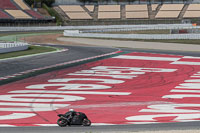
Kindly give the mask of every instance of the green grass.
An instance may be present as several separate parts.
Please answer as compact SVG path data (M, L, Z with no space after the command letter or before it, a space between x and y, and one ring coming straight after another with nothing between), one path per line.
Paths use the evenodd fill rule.
M187 44L191 44L200 45L200 40L198 39L168 39L170 40L166 39L125 39L121 38L119 39L113 38L109 38L93 37L75 37L63 36L61 37L70 38L81 38L96 39L111 40L127 41L134 41L149 42L157 42L168 43L172 43Z
M0 41L11 42L15 41L19 41L20 39L20 38L25 41L25 37L34 36L41 35L56 34L62 33L64 31L40 31L38 32L15 32L1 33L0 31Z
M28 55L37 54L41 53L48 52L56 51L58 49L51 47L37 46L35 46L31 45L27 50L14 52L8 53L6 53L0 54L0 59L2 59L16 57Z
M200 45L200 40L192 39L168 39L170 40L166 39L157 39L159 40L155 39L111 39L114 40L118 40L131 41L135 41L150 42L157 42L170 43L174 43L187 44L191 44Z
M196 39L192 40L193 39L188 40L184 39L184 40L179 39L181 40L142 40L140 41L150 42L148 41L153 42L158 42L171 43L175 43L188 44L195 44L199 45L200 44L200 40L194 40Z

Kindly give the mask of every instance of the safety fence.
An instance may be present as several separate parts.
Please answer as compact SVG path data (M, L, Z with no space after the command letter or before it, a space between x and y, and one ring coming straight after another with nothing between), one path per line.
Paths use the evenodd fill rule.
M200 34L109 34L93 33L83 33L78 30L73 31L69 30L65 30L63 34L65 35L63 36L76 37L80 37L97 38L105 38L122 39L200 39Z
M122 29L131 30L141 30L158 29L174 29L191 28L199 28L198 26L194 26L191 24L156 24L152 25L105 25L87 26L55 26L37 27L0 27L0 31L4 32L9 31L40 31L61 30L81 30L94 30L92 31L99 30L107 30L105 29L115 30L119 29L124 30Z
M11 43L0 43L0 53L5 53L17 51L20 51L28 49L29 44L27 43L18 42L15 42Z

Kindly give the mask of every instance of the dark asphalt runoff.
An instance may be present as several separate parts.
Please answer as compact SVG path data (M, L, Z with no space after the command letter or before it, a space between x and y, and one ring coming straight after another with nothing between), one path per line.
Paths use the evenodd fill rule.
M130 132L151 131L168 130L200 130L200 122L189 122L183 123L185 122L181 123L165 123L160 124L128 125L96 126L84 127L80 126L62 127L62 128L57 126L53 127L0 127L0 133L104 133L111 132L115 133ZM3 76L10 75L23 71L37 68L64 62L66 62L99 55L112 52L119 50L115 48L90 47L70 46L55 46L57 47L61 47L69 49L69 50L65 52L57 53L50 54L23 58L4 61L0 61L0 77ZM162 53L167 54L184 55L191 56L200 56L200 53L193 53L170 51L166 51L146 50L125 48L120 50L123 50L121 51L140 52Z

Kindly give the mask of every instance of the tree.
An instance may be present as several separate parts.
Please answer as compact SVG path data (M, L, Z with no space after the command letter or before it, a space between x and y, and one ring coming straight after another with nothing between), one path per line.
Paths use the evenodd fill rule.
M26 3L30 6L34 4L36 1L36 3L41 2L43 4L44 2L47 6L51 7L51 5L56 1L54 0L25 0Z

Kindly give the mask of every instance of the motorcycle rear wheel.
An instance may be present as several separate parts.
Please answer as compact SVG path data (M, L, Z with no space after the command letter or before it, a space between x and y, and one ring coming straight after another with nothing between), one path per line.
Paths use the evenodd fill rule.
M66 127L68 124L69 123L65 120L66 119L60 118L57 120L57 124L61 127Z

